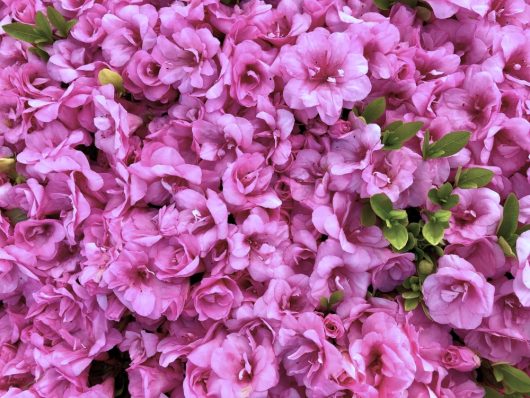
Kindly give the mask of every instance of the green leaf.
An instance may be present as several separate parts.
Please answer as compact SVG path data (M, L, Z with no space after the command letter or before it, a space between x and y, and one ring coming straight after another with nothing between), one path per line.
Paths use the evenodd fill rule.
M395 149L399 149L403 146L405 142L414 137L421 128L423 126L423 122L412 122L408 123L405 123L398 127L393 131L387 131L384 137L383 141L384 145L384 149L388 150Z
M42 49L38 47L30 47L28 50L45 61L47 61L50 57L48 53Z
M482 187L490 183L494 175L492 171L486 169L480 168L471 168L462 170L458 180L457 187L465 189L473 189L477 188Z
M420 292L416 291L417 292L407 291L409 292L404 292L402 293L402 297L406 299L412 299L420 297Z
M362 115L366 121L366 123L373 123L379 119L384 113L386 108L386 102L384 97L379 97L367 105Z
M68 32L67 26L67 22L63 15L61 14L51 6L47 6L47 16L52 25L54 26L62 37L66 37Z
M438 223L443 224L448 222L451 216L451 211L447 210L438 210L432 216Z
M383 233L384 237L388 240L395 249L400 250L405 246L408 240L408 232L405 226L395 223L397 224L391 224L391 226L386 226L388 225L383 226Z
M485 386L485 397L483 398L502 398L505 396L492 388L487 386Z
M377 8L378 8L381 10L389 10L391 5L391 1L389 0L373 0L373 1Z
M400 0L400 2L407 5L411 7L416 7L416 6L418 2L418 0Z
M35 19L36 27L38 32L39 32L46 38L49 43L53 43L53 37L51 28L47 18L46 17L40 10L36 14Z
M12 24L7 24L2 27L6 33L16 39L24 41L32 44L39 40L43 40L43 35L36 31L34 27L30 25L19 23L10 23Z
M424 226L422 230L422 235L431 245L435 246L439 244L443 238L445 228L441 223L434 221L428 221Z
M432 12L428 8L420 6L418 7L416 7L416 15L422 20L426 22L430 20L432 16Z
M516 256L514 251L510 244L508 243L504 237L500 236L498 239L498 243L505 255L505 256L510 257L514 257Z
M407 230L412 233L412 235L416 237L417 236L419 235L421 228L420 224L418 223L411 223L407 225Z
M15 225L19 222L24 221L28 219L26 212L24 210L17 208L13 209L7 210L5 212L6 217L10 220L11 224Z
M328 299L325 297L321 297L319 302L321 307L324 308L328 308L329 304Z
M405 299L404 304L404 309L407 311L411 311L417 308L418 305L420 301L419 298L414 298L416 299Z
M450 195L448 199L446 201L442 206L442 208L448 210L458 205L459 201L459 196L455 194L451 195Z
M393 131L402 125L403 125L403 122L401 121L395 121L391 123L384 128L384 131Z
M366 203L362 206L361 211L361 225L367 227L375 225L377 218L376 220L376 215L373 211L369 203Z
M390 219L393 220L406 220L408 217L407 212L404 210L396 210L392 209L388 214Z
M519 212L519 203L517 198L514 193L510 193L506 199L504 205L502 219L497 231L497 235L506 239L508 239L517 231Z
M430 133L427 129L427 131L425 131L423 140L422 145L422 153L423 159L427 159L427 156L428 150L430 146Z
M375 194L370 199L370 204L372 209L377 216L382 219L385 220L389 219L389 214L393 209L392 203L388 197L384 194Z
M526 373L521 370L507 364L498 364L493 367L495 377L500 377L503 384L506 388L514 392L525 393L530 393L530 377Z
M340 302L344 297L344 292L340 290L334 292L330 295L329 302L329 306L332 306Z
M70 19L66 24L66 35L68 34L73 27L78 22L77 19Z
M461 131L456 131L445 135L441 139L430 145L427 149L426 153L426 157L431 159L434 158L446 157L451 156L457 153L467 145L471 136L471 132Z

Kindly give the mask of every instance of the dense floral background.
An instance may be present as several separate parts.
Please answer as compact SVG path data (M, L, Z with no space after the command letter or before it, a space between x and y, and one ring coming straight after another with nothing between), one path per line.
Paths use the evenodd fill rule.
M530 392L530 8L529 0L145 0L0 0L0 396L9 398L204 397L239 398L401 397L430 398L526 397Z

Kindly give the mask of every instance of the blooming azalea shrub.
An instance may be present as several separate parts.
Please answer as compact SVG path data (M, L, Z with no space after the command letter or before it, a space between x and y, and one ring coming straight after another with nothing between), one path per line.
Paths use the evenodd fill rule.
M432 398L524 397L530 395L530 4L527 0L174 0L0 0L0 396L12 398L202 397L239 398L403 397Z

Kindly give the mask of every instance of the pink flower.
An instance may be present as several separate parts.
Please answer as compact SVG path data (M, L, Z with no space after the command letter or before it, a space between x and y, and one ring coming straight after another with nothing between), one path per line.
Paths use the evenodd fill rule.
M236 150L245 151L251 147L252 143L254 130L252 125L246 118L236 117L230 114L225 114L220 116L216 115L210 118L195 121L192 125L192 129L194 138L200 147L199 155L202 159L210 161L217 161L226 157L232 161L237 157Z
M228 261L231 267L237 270L241 270L251 266L251 272L261 273L265 273L267 268L274 268L278 262L281 262L281 249L285 247L285 243L289 236L288 226L284 223L279 221L271 220L265 211L255 210L245 220L238 229L228 240L229 250L230 256Z
M159 77L161 66L148 52L140 50L135 53L128 62L123 74L124 80L124 85L126 90L134 94L141 94L151 101L157 101L166 102L173 97L174 93L170 86L162 82Z
M57 253L59 245L65 238L65 231L62 225L57 220L27 220L17 224L15 228L15 244L20 247L30 251L40 259L47 260L54 258Z
M486 277L495 277L507 272L508 263L506 261L505 255L494 237L483 237L473 240L472 242L451 244L447 246L444 251L447 254L455 254L471 263L475 269L481 273Z
M519 263L516 269L514 284L513 288L515 293L523 306L530 307L530 231L527 231L520 236L517 240L516 246L517 248L517 255Z
M497 125L492 126L489 130L484 142L484 148L481 154L481 161L499 167L507 177L511 175L522 167L528 160L528 154L530 151L530 139L527 132L530 131L530 122L521 118L511 118L503 121Z
M146 254L139 251L124 250L116 260L112 262L103 275L103 279L109 289L112 289L121 302L132 311L141 316L156 320L161 317L163 313L169 318L176 319L182 312L188 291L189 285L185 282L168 284L159 280L152 269Z
M489 8L489 0L470 0L462 2L454 0L427 0L427 2L433 9L434 13L437 18L447 18L451 17L458 12L460 8L464 8L474 12L481 16L485 15Z
M192 298L195 310L199 316L199 320L213 319L218 320L226 318L230 313L231 310L240 306L243 298L241 291L235 282L227 275L222 277L212 277L203 279L198 287L192 294Z
M233 65L230 83L230 95L237 100L244 106L254 106L260 96L268 96L274 89L274 83L266 55L259 45L251 41L247 40L235 46L234 52L232 58Z
M362 172L361 193L362 197L370 197L379 193L384 193L394 202L398 201L399 195L413 184L413 175L415 171L420 165L421 159L419 155L405 147L401 149L388 152L383 150L375 151L372 155L370 162Z
M142 6L134 5L128 5L119 9L116 14L108 13L102 18L102 25L107 33L107 36L101 45L104 56L113 67L122 67L128 62L135 52L141 49L146 51L152 48L156 42L156 35L154 28L158 20L158 16L157 11L154 6L147 4Z
M450 121L452 129L468 129L473 130L482 128L488 125L493 115L499 108L500 104L501 94L490 74L486 72L478 72L471 68L469 68L461 88L452 88L445 90L441 96L435 109L437 115L447 117Z
M213 350L211 358L211 367L217 376L221 379L217 387L222 391L220 396L224 397L235 396L250 396L265 392L277 384L279 377L276 361L276 357L270 343L257 345L253 340L235 333L227 335L220 347Z
M283 365L288 376L292 376L298 383L314 390L323 396L327 396L336 390L336 384L330 380L330 377L340 373L342 356L338 349L326 339L324 319L313 313L307 312L297 318L285 317L278 333L276 353L281 353L283 358Z
M468 372L474 370L480 366L480 358L472 351L469 348L461 346L454 346L452 345L446 349L446 350L442 355L442 362L445 367L449 369L453 369L457 370L461 372Z
M494 235L503 210L500 205L500 197L496 192L487 188L482 188L470 190L457 188L452 193L460 197L458 205L452 209L452 215L449 223L449 227L445 232L445 238L451 243L458 243L469 244L476 240L486 236Z
M286 102L291 108L305 110L312 116L319 115L323 122L330 125L338 121L342 107L351 107L354 101L362 100L367 96L371 88L369 79L365 76L368 70L367 60L362 56L362 48L360 42L346 33L332 33L322 28L318 28L311 32L300 35L295 46L285 46L280 55L280 66L286 78L287 83L284 90L284 97Z
M249 207L253 205L261 206L267 208L276 208L280 206L282 202L274 191L270 187L271 180L273 175L273 169L265 164L265 159L261 154L257 153L240 155L235 162L229 164L222 178L223 184L223 195L226 201L233 205L241 207Z
M183 29L171 35L171 40L164 36L158 36L152 55L160 66L160 71L158 76L161 82L169 85L174 84L180 92L187 93L201 89L207 89L209 84L212 84L216 76L218 67L215 62L214 57L219 50L219 42L212 34L210 30L206 28L202 28L195 30L185 26Z
M416 270L416 266L413 262L415 256L411 253L388 253L388 258L385 263L379 266L372 271L372 286L376 289L386 292L394 290L397 287L407 278L415 274Z
M483 318L488 316L492 313L494 286L487 282L483 275L477 273L470 263L455 255L445 255L439 259L437 272L427 277L423 284L423 296L431 317L438 323L447 324L460 329L473 329L479 326Z
M203 254L207 253L215 244L218 241L226 238L228 233L228 224L227 226L228 212L226 206L219 195L211 190L206 191L206 196L196 191L189 189L182 189L174 195L179 212L177 225L176 226L178 233L183 234L187 233L196 236L200 250Z
M324 206L318 207L312 212L312 220L313 224L320 233L325 234L336 240L340 243L340 248L345 252L345 256L351 264L355 264L355 268L360 271L369 269L381 263L382 248L389 244L383 239L381 231L377 226L365 227L360 224L360 216L361 206L353 200L351 196L337 192L333 197L333 207Z
M365 376L367 384L376 388L380 397L391 397L404 391L411 385L414 379L416 368L411 352L411 345L406 335L394 319L385 313L381 312L369 316L364 322L362 329L362 335L351 343L349 347L349 353L352 360L359 360L361 365L360 370Z

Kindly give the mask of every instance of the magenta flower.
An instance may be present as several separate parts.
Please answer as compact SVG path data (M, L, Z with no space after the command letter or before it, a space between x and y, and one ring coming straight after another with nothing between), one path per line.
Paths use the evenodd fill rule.
M284 90L284 97L286 102L291 108L305 110L312 116L319 115L323 122L330 125L337 121L343 107L350 107L353 102L364 99L369 93L371 86L367 75L368 67L366 59L362 55L362 48L360 43L346 33L329 33L326 29L318 28L313 31L299 36L296 45L286 46L280 55L280 66L287 83ZM314 43L320 43L317 47Z
M494 286L487 282L483 275L478 274L470 263L455 255L446 255L439 259L437 272L427 277L423 285L423 295L431 317L437 322L461 329L473 329L479 326L483 318L491 315L493 303Z

